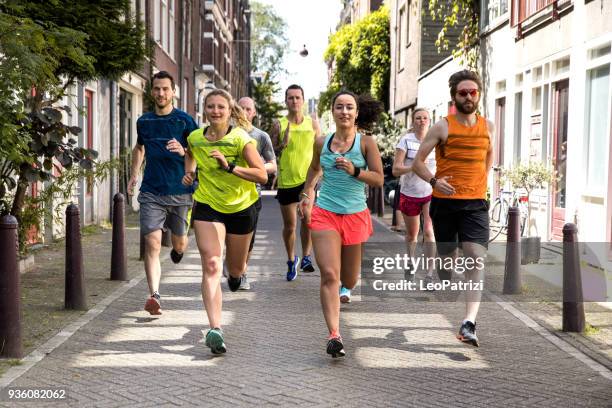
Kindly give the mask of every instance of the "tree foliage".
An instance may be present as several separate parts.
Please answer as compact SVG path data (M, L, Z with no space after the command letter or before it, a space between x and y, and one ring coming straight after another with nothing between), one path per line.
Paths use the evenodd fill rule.
M273 122L280 116L280 112L284 109L283 105L274 100L280 89L277 76L285 71L282 64L286 51L289 47L289 41L286 34L287 24L281 17L277 15L273 7L256 2L250 2L252 13L251 49L251 57L252 71L257 74L258 79L252 79L251 89L258 115L258 126L269 133Z
M479 30L479 15L480 13L479 0L429 0L427 9L432 19L442 21L443 25L439 33L436 42L439 51L444 50L448 50L451 45L447 35L452 28L463 24L463 29L456 45L452 52L453 56L473 70L477 69L478 54Z
M253 72L266 73L270 75L270 80L274 80L278 74L283 72L282 63L286 52L289 48L289 40L286 34L287 29L287 25L284 19L276 14L275 9L270 5L266 5L255 1L250 3L252 15L251 46L251 63Z
M30 182L49 181L54 178L54 169L71 169L75 165L84 171L96 171L97 152L79 147L75 138L82 129L63 124L63 111L70 112L69 106L58 106L58 102L65 96L68 88L78 80L86 81L102 78L116 79L124 72L137 69L145 58L144 27L129 15L130 0L107 0L103 2L49 0L45 2L6 0L0 4L0 90L4 96L0 109L3 120L0 129L0 213L12 213L21 221L26 202L26 191Z
M280 85L272 79L270 73L265 73L260 81L254 81L252 86L253 98L255 102L258 118L258 126L262 129L269 133L274 120L280 116L280 112L284 109L284 106L274 100L275 95L280 91Z
M368 93L377 99L382 101L388 109L388 96L390 65L390 32L389 23L390 15L388 6L383 6L356 23L342 26L338 31L330 36L329 43L324 55L325 61L332 67L333 73L328 89L321 94L318 109L320 114L329 108L332 96L343 87L357 93Z

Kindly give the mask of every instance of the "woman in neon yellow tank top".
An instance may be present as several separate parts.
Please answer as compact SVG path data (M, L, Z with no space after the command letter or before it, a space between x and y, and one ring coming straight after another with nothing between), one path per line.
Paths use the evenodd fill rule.
M350 291L358 282L361 269L362 245L372 233L371 217L365 201L365 185L380 187L383 183L382 162L375 138L360 135L358 128L367 128L378 116L380 103L369 97L358 97L349 91L341 91L333 97L331 109L337 129L335 133L316 140L312 159L299 206L303 220L311 229L314 252L321 276L320 296L324 316L329 332L326 350L333 358L344 356L344 348L339 329L340 302L346 303L350 298ZM322 176L320 193L313 209L314 190L317 180Z
M189 135L183 183L190 186L193 182L197 163L199 184L194 196L195 205L192 214L196 240L201 257L203 273L202 282L202 295L210 327L205 337L205 343L214 354L224 353L226 349L221 328L222 297L220 283L222 271L223 246L226 246L226 261L228 268L228 285L231 291L237 290L245 270L249 245L256 221L256 203L258 196L255 183L266 183L267 175L263 162L256 148L255 142L245 130L251 127L242 110L227 92L222 90L213 90L204 100L205 114L211 126L196 130Z

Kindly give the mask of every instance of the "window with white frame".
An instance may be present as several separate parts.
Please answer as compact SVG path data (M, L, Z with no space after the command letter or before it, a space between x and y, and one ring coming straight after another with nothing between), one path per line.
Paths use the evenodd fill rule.
M408 0L407 2L406 9L406 22L404 31L405 39L405 46L408 47L410 46L411 42L410 28L411 28L410 20L411 16L411 5L412 1Z
M508 0L481 0L481 30L483 30L502 21L508 17Z
M609 104L610 98L610 63L587 71L586 81L585 122L586 180L587 192L603 197L606 189L604 185L607 171L607 154L608 148L610 108Z
M406 11L406 7L401 7L398 14L397 26L397 30L396 37L398 46L397 53L397 61L398 71L402 70L404 66L405 43L406 37L404 34Z
M153 23L154 29L154 39L158 44L170 57L174 59L175 41L174 37L175 29L175 0L154 0L154 7Z

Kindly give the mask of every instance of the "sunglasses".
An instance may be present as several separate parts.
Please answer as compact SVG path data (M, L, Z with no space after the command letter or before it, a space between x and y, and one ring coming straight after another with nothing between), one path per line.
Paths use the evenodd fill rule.
M459 95L459 96L464 97L464 98L468 96L468 94L473 98L477 97L478 93L479 93L478 89L463 89L465 90L460 90L455 93Z

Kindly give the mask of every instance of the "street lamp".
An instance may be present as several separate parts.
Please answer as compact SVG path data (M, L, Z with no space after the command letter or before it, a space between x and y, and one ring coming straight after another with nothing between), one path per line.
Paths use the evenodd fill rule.
M307 57L309 55L309 51L307 49L305 43L303 46L303 49L299 51L299 55L303 57Z

